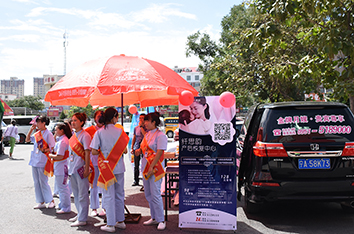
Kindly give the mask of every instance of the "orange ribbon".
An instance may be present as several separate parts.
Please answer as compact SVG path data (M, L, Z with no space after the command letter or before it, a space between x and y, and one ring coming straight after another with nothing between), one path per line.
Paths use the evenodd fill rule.
M83 146L79 140L78 139L76 135L77 134L73 134L71 138L69 140L69 145L71 149L75 154L79 156L85 161L85 151ZM93 180L94 182L94 177L95 173L94 172L94 168L91 161L89 166L91 170L91 172L88 177L88 180L92 188Z
M108 187L113 184L117 181L113 172L113 170L117 164L123 154L124 151L129 141L129 138L127 134L123 131L122 132L122 133L108 155L106 159L100 150L98 160L98 166L100 173L98 180L98 186L107 190Z
M145 158L146 152L147 154L147 158L146 156L147 162L147 163L143 171L143 175L146 180L151 176L147 176L148 171L156 155L155 151L153 151L148 145L148 143L145 136L141 144L141 148ZM153 172L155 176L155 182L162 178L165 174L164 167L163 169L162 163L164 159L164 151L156 164L153 168Z
M47 156L47 161L45 166L44 169L44 174L47 176L52 177L54 172L54 164L52 160L49 156L49 150L47 153L43 153ZM44 149L48 149L49 148L48 144L44 139L42 134L40 130L34 134L35 140L37 144L37 148L39 146Z

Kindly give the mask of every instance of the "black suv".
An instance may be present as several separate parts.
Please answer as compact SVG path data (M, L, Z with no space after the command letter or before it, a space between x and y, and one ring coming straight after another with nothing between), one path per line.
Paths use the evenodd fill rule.
M282 102L284 103L260 104L254 106L249 110L244 126L247 130L244 140L243 150L241 156L241 163L239 171L238 196L239 201L241 197L241 186L245 187L245 207L247 212L257 212L261 203L279 200L320 200L341 202L342 208L349 211L354 211L354 121L353 114L347 106L339 103L319 102Z

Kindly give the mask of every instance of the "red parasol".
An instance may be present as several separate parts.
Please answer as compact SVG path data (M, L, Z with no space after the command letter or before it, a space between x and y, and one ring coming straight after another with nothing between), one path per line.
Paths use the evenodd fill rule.
M122 106L139 103L142 107L164 105L177 105L179 96L182 91L187 90L191 91L195 97L199 94L192 86L173 70L157 62L143 58L131 56L116 55L108 58L102 58L90 61L83 64L66 75L51 88L47 93L45 97L45 101L49 101L53 105L65 105L86 106L90 103L93 106Z

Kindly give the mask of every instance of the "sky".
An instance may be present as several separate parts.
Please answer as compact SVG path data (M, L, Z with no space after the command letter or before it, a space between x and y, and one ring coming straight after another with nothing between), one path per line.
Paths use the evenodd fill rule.
M224 16L228 15L232 6L241 4L243 0L224 0L220 1L210 0L157 0L153 1L141 0L2 0L0 4L0 79L10 79L10 77L17 77L25 80L25 95L33 95L33 77L41 77L45 74L60 75L67 73L84 62L102 57L122 54L147 58L163 64L171 68L175 66L184 67L197 67L200 61L196 56L186 58L186 47L187 37L199 31L210 35L213 40L219 40L221 31L221 22ZM64 33L66 33L66 56L64 56Z

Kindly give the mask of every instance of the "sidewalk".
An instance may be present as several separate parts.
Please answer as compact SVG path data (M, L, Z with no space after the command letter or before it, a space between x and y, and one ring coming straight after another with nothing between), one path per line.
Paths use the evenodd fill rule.
M16 145L14 152L14 160L10 160L7 155L0 156L0 188L0 207L2 212L0 226L0 233L22 234L47 233L81 233L107 233L100 230L100 226L104 225L103 218L99 217L89 217L86 226L78 227L70 227L70 222L66 221L76 215L76 209L72 199L72 213L57 215L54 209L48 209L34 210L32 206L36 205L35 201L32 175L31 168L28 164L31 150L34 145ZM125 178L125 203L131 213L140 213L142 216L138 223L127 223L127 230L116 230L116 233L141 233L148 234L157 232L156 226L143 226L143 222L150 218L150 211L143 192L140 191L140 186L132 187L133 177L133 171L129 157L125 155L125 163L126 167ZM166 230L161 232L172 234L175 233L225 233L225 231L206 230L194 229L178 229L178 206L172 205L168 212L168 218ZM49 182L53 189L54 179L50 177ZM58 198L54 198L56 206L59 202ZM5 152L8 152L9 148L5 147Z

